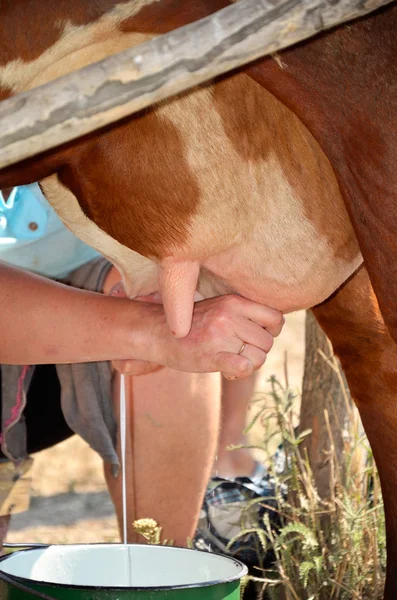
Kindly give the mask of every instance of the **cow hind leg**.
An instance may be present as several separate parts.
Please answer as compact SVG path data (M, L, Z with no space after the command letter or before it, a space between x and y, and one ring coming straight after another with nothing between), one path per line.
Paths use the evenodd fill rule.
M362 268L335 296L313 310L318 322L330 339L343 367L353 397L357 406L373 452L380 476L385 509L387 536L387 578L385 592L385 600L395 600L397 596L397 347L387 330L382 317L366 269Z

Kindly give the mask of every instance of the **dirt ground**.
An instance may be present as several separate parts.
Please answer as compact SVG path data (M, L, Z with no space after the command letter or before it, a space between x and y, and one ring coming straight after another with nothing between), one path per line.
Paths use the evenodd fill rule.
M35 542L52 543L103 542L119 541L114 510L104 482L101 459L79 438L75 436L53 448L36 455L33 469L31 506L29 511L13 516L11 529L7 541L22 543ZM287 316L285 327L260 374L257 391L266 391L268 378L273 374L284 382L284 370L285 352L287 359L289 382L292 387L300 388L303 369L304 339L304 313L298 312ZM253 435L258 436L257 429Z

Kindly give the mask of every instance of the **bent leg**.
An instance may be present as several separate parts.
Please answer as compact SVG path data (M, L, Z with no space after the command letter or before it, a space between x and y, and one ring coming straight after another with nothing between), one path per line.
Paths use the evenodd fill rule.
M226 478L234 478L240 476L250 476L253 472L255 468L255 462L249 449L245 448L237 450L229 451L227 448L232 445L242 445L246 444L246 439L244 433L246 425L248 407L254 393L256 378L256 373L247 378L239 380L231 380L222 379L221 425L220 431L217 460L214 466L214 474Z
M194 535L206 487L210 476L218 439L220 400L220 377L216 374L189 374L165 369L137 377L127 378L127 457L128 541L145 541L140 535L138 540L132 529L133 520L141 518L154 518L162 528L162 539L173 540L176 545L186 545L188 538ZM111 496L115 505L120 527L122 523L121 477L114 479L107 465L105 473ZM114 399L115 411L118 416L120 376L116 375L114 385Z
M162 539L173 540L176 545L186 545L188 538L194 535L207 484L210 477L218 440L220 416L220 376L216 374L190 374L163 368L157 371L135 377L126 377L127 423L126 453L127 483L127 517L128 541L144 542L144 538L135 534L132 528L133 520L143 518L153 518L162 528ZM122 500L121 475L114 479L109 466L105 464L105 475L110 493L115 506L120 528L122 531ZM113 391L113 398L115 413L119 421L120 377L115 373ZM104 293L108 293L121 278L114 267L108 274L104 287Z
M382 487L386 517L388 561L385 600L395 600L397 596L397 348L385 325L366 270L362 268L333 298L312 310L320 325L331 340L336 354L340 360L352 394L357 406L377 464Z

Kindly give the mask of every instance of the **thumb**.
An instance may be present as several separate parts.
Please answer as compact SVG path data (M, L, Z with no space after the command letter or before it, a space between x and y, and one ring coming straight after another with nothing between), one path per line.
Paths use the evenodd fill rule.
M253 363L246 357L234 353L220 352L214 356L211 366L211 371L220 371L226 379L244 378L249 376L253 373L254 369Z

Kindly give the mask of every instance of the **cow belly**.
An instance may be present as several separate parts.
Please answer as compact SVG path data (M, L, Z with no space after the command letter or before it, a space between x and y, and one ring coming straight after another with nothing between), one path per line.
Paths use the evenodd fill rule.
M255 248L241 248L235 249L221 256L214 257L205 262L206 272L206 284L202 284L203 295L208 295L234 292L255 301L268 305L286 313L315 306L325 300L336 290L358 269L362 262L362 258L358 249L355 257L348 261L337 258L319 241L319 252L315 253L305 244L291 245L288 251L281 255L267 247Z
M207 271L217 293L232 291L285 312L309 308L323 302L354 273L362 262L360 249L334 178L323 182L318 175L315 193L310 193L313 182L306 180L300 189L291 186L276 161L268 160L274 184L269 195L269 179L245 203L244 215L239 214L234 228L230 225L233 221L233 215L228 215L219 224L224 235L217 235L227 247L204 259L201 264ZM216 221L214 216L209 227L203 218L198 222L193 237L199 240L210 239Z
M361 265L362 258L332 167L316 141L296 117L265 90L245 76L234 77L184 96L175 103L164 104L159 111L161 118L172 123L184 145L184 161L197 184L196 197L190 216L186 217L188 234L184 243L176 243L174 247L161 248L158 255L185 265L179 270L181 278L198 264L205 269L199 289L204 296L226 293L232 291L285 312L311 307L325 300ZM173 191L182 200L186 190L173 187Z

